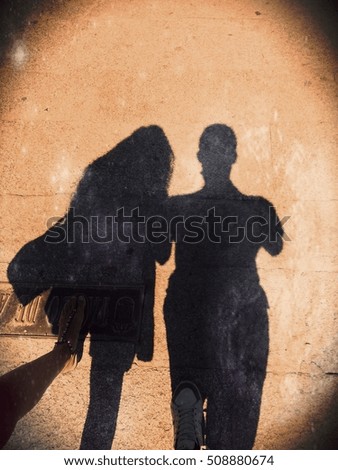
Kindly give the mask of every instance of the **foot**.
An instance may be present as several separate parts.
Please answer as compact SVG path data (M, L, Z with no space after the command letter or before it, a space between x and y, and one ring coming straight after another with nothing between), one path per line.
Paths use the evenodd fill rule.
M59 330L58 339L55 347L65 348L67 345L69 352L69 358L61 372L66 372L74 369L77 365L77 352L78 339L81 327L83 323L85 306L86 304L84 296L75 297L74 295L65 305L61 313L59 324Z
M188 381L184 381L179 384L174 393L171 406L174 426L174 448L177 450L199 450L203 444L203 405L202 398L198 389L194 383Z

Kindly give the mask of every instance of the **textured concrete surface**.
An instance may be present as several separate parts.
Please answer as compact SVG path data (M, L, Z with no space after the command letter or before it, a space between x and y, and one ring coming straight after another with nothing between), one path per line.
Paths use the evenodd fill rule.
M260 195L272 201L280 217L291 216L285 227L290 239L280 256L273 258L261 251L257 261L260 280L269 300L270 350L255 448L323 448L337 445L337 354L336 269L334 225L336 221L337 87L337 62L330 32L335 13L332 2L308 2L311 8L304 8L304 2L232 1L146 1L71 0L67 2L51 2L55 8L38 9L24 21L25 27L11 32L0 74L1 98L1 184L0 279L4 288L8 288L7 266L21 247L44 232L49 217L63 215L86 166L141 126L155 124L163 128L175 153L175 166L170 186L170 195L194 192L204 185L196 155L199 136L207 125L221 121L233 127L238 137L238 160L233 168L232 180L243 193ZM155 301L155 350L153 360L147 363L135 360L124 378L113 449L159 449L172 447L169 366L163 319L163 304L169 275L174 269L173 255L167 264L158 267ZM88 340L81 363L75 371L57 378L36 408L20 422L6 448L12 449L79 449L89 401L89 378L91 363ZM0 342L0 371L5 372L48 351L53 343L47 339L1 337Z

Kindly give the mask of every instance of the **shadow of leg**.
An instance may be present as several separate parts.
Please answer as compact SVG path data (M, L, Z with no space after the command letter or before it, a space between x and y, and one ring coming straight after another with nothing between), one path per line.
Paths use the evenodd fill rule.
M215 450L251 450L254 444L258 423L260 411L261 397L265 374L260 371L247 371L243 370L235 371L223 371L219 370L215 375L212 386L208 394L207 415L206 442L208 449Z
M92 362L90 380L90 401L81 441L80 449L101 450L111 449L115 433L121 395L124 374L131 366L134 356L134 344L92 341L91 348Z

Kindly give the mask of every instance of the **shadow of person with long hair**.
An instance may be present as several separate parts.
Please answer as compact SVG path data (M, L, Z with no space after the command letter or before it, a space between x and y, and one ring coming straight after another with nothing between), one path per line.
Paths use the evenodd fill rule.
M90 353L92 358L90 381L90 402L81 442L81 449L110 449L114 436L124 373L129 369L136 354L139 360L148 361L152 359L154 327L153 313L156 261L162 263L161 255L155 255L147 231L160 212L163 202L167 197L167 188L171 172L173 154L163 130L157 126L141 127L105 155L99 158L87 167L73 197L66 216L50 227L45 234L25 245L14 258L8 267L8 277L20 302L26 305L38 294L51 288L45 309L50 321L56 330L59 314L70 295L79 292L86 297L85 323L82 329L83 337L90 331L91 335ZM104 306L104 299L93 309L93 294L114 287L133 286L141 292L137 308L143 310L142 321L137 346L131 342L111 342L110 328L113 322L124 337L135 312L130 310L130 299L123 297L117 315L113 305ZM56 305L52 299L64 299Z
M172 390L185 381L193 382L199 388L203 401L207 399L206 428L206 446L211 449L251 449L254 443L258 422L263 384L265 379L268 351L268 300L260 284L255 261L259 249L263 248L273 256L281 252L283 230L272 205L261 197L243 195L232 183L230 177L231 168L236 159L236 137L231 128L221 124L215 124L206 128L200 138L198 158L202 165L205 184L201 190L192 194L173 197L168 200L168 214L173 239L176 243L175 254L176 267L170 278L164 308L169 355Z

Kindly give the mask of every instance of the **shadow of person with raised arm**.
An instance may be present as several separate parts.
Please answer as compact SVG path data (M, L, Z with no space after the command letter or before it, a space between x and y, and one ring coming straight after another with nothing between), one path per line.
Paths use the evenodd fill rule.
M197 385L203 400L207 400L206 425L206 446L211 449L251 449L254 443L258 422L263 384L265 379L268 351L268 300L260 284L256 266L256 255L261 247L274 257L282 250L282 229L272 205L261 197L243 195L232 183L230 177L231 168L236 159L236 137L231 128L221 124L215 124L206 128L200 138L198 158L202 165L205 184L202 190L192 194L173 197L168 201L168 213L173 238L176 243L175 255L176 267L170 279L164 307L172 387L173 392L181 382L190 381ZM176 446L181 432L179 428L176 432ZM185 424L185 440L189 438ZM181 223L183 216L186 223Z
M10 263L8 270L8 276L21 303L27 304L38 294L51 288L45 309L56 330L59 313L68 297L76 292L86 296L85 323L82 330L84 337L88 330L91 334L90 353L92 357L90 381L90 401L82 438L81 449L110 449L114 436L124 373L129 369L136 354L139 360L152 360L154 327L153 313L155 277L155 261L162 263L161 255L156 256L147 237L147 224L152 216L158 216L163 202L167 197L167 187L170 175L173 155L163 130L157 126L141 127L105 155L99 158L87 167L73 197L67 215L55 224L43 235L25 245ZM144 311L136 351L134 342L111 342L111 324L118 328L123 338L135 313L130 307L130 299L123 297L118 309L109 303L107 309L102 299L94 306L95 290L133 286L141 291L138 308ZM64 300L55 304L54 299Z

